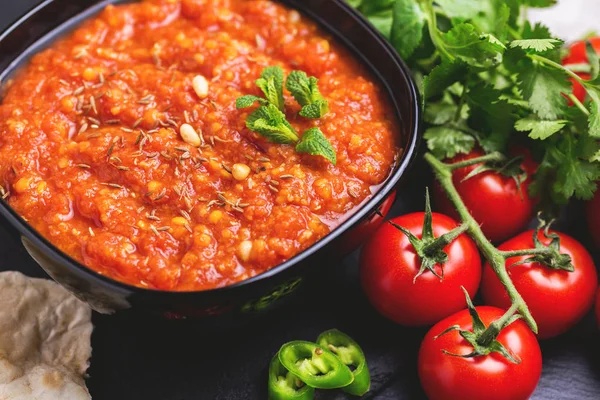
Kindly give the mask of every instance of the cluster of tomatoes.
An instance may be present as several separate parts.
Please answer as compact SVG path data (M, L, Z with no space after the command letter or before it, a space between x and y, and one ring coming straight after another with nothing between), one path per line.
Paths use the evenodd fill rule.
M507 271L516 288L525 301L538 325L539 333L537 338L523 321L517 320L502 330L497 339L519 363L515 363L498 353L469 358L450 355L468 355L474 348L457 330L439 335L453 325L468 331L473 329L471 316L466 308L463 286L471 297L480 292L484 305L475 308L485 326L500 318L511 305L505 289L488 263L483 264L478 248L470 237L463 233L443 249L448 257L446 262L415 278L421 268L421 260L406 234L393 225L401 226L417 237L421 238L425 214L421 212L397 217L382 225L363 248L360 261L361 280L365 293L375 308L387 318L405 326L433 326L423 340L419 354L418 366L421 383L430 399L529 399L541 376L542 361L538 340L560 335L575 325L593 306L598 284L597 272L592 258L582 244L566 234L553 231L560 239L560 253L570 255L574 271L556 269L528 260L529 256L510 257L506 263ZM466 206L489 239L500 244L499 250L508 251L534 248L534 230L521 232L534 216L536 203L527 194L536 163L526 154L521 166L529 177L519 185L514 179L493 171L487 171L463 180L476 166L460 168L453 173L454 183ZM433 236L438 237L459 226L454 208L441 189L437 188L433 197L440 213L432 213ZM590 207L591 217L600 222L600 200L599 196ZM537 236L545 246L551 241L541 230ZM468 155L460 156L455 161L481 156L477 150ZM600 240L599 223L594 234ZM600 322L600 296L597 309Z

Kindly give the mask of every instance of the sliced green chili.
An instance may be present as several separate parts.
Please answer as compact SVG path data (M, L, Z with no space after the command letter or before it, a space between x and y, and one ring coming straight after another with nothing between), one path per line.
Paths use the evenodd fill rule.
M349 385L343 388L344 392L357 396L361 396L369 391L371 381L369 371L364 354L361 348L352 338L336 329L332 329L322 333L317 340L317 344L329 350L337 356L341 362L350 368L354 376L354 381Z
M294 341L283 345L279 352L279 360L283 366L307 385L314 388L323 389L333 389L345 387L353 383L354 377L349 368L340 361L332 352L317 345L317 344L305 341Z
M282 365L279 359L279 354L276 354L271 361L269 369L268 396L268 400L313 400L315 389L306 385Z

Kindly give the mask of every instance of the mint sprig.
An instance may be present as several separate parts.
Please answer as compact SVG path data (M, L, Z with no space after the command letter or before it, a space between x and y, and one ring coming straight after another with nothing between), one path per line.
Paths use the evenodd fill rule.
M252 95L241 96L236 101L236 108L241 109L251 107L258 102L259 107L250 114L246 120L247 128L266 138L270 143L293 145L298 153L304 153L323 157L335 165L337 161L335 150L322 131L318 128L310 128L300 136L293 126L288 121L285 114L285 101L283 93L284 73L281 67L272 66L264 69L256 84L263 92L264 98ZM328 102L323 97L318 88L318 79L314 77L308 77L304 71L292 71L287 78L286 87L293 97L302 107L299 115L306 118L315 119L323 117L329 110Z

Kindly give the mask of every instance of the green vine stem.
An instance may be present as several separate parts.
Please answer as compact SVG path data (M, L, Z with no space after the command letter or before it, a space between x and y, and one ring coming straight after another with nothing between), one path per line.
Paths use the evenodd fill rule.
M490 337L496 337L500 330L510 321L512 322L514 315L517 311L533 332L537 333L537 325L522 297L515 287L506 269L506 259L515 254L500 251L486 238L479 225L470 214L457 191L452 178L452 174L456 169L486 162L503 160L503 156L498 153L494 153L453 164L447 164L439 160L430 153L426 153L424 158L431 166L440 185L454 205L463 223L468 227L467 232L472 237L505 288L513 304L504 316L490 325L481 337L482 342L488 341ZM532 249L523 254L539 254L540 249Z

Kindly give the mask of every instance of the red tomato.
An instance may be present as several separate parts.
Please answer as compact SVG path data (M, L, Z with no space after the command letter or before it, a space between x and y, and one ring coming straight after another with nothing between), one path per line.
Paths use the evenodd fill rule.
M460 287L464 286L471 294L477 292L481 276L481 261L477 247L467 235L462 234L444 249L449 258L443 266L444 279L442 281L430 271L426 271L413 282L421 264L414 248L405 235L389 223L384 223L363 248L360 259L360 273L362 286L372 305L384 316L402 325L415 326L430 325L465 307L465 297ZM424 213L420 212L393 218L393 222L407 229L417 237L421 238ZM458 226L456 222L445 215L432 213L433 231L436 238ZM439 265L434 267L437 273L441 275L442 270Z
M588 64L588 59L586 51L586 45L585 41L577 41L569 49L569 54L561 61L564 66L576 64ZM573 79L570 79L573 85L573 93L577 99L583 102L586 97L586 92L581 84ZM597 37L588 39L591 43L594 49L598 52L600 52L600 37ZM581 73L577 74L584 79L590 79L589 74Z
M513 178L504 176L491 171L484 172L464 181L463 180L477 165L463 168L456 170L453 175L453 181L465 205L473 217L480 225L485 235L492 241L496 242L504 240L522 230L533 217L536 201L528 196L528 186L532 181L532 176L538 167L527 151L523 162L521 166L528 175L527 180L518 187ZM440 187L436 184L434 198L437 206L441 212L458 220L457 212ZM456 156L451 162L456 162L478 157L485 155L479 150L473 150L470 154Z
M598 248L600 248L600 190L596 192L596 193L593 199L586 203L586 217L587 222L594 244Z
M445 319L432 327L423 340L418 357L418 370L421 383L430 400L482 400L528 400L536 388L541 374L542 362L540 347L534 335L523 321L519 320L511 324L500 333L497 339L520 363L516 365L497 353L473 358L465 358L444 354L443 350L457 354L469 354L474 348L456 331L450 332L436 338L435 337L451 326L457 325L466 330L472 330L472 323L468 310L463 310ZM475 308L486 326L503 315L504 311L493 307L482 306Z
M528 263L512 267L507 270L517 289L524 299L538 325L540 338L549 338L565 332L578 322L589 310L593 304L597 286L597 274L594 263L590 255L582 245L574 239L566 234L556 232L561 239L561 253L570 255L575 268L574 272L551 269L537 263ZM485 303L494 306L507 309L511 304L506 291L487 262L484 270L482 282L482 292ZM533 248L533 230L522 233L499 246L499 250L515 250ZM508 258L506 265L509 266L529 257L526 256ZM546 246L550 241L540 231L539 238Z

